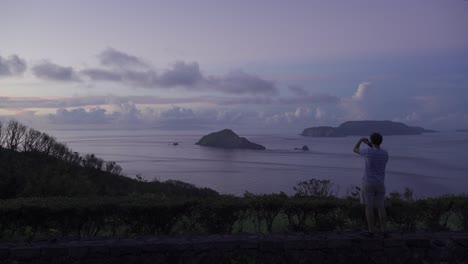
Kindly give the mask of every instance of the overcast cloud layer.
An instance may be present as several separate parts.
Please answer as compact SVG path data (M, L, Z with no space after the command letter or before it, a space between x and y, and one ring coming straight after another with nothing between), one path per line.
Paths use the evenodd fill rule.
M283 128L298 129L316 125L335 125L348 120L391 120L438 129L450 129L468 126L468 117L464 108L465 95L436 92L426 92L402 94L396 97L379 78L348 85L348 89L352 91L349 95L339 96L329 92L320 92L307 89L300 85L287 85L281 89L273 81L239 70L231 71L223 75L205 75L197 62L176 61L169 67L158 71L142 58L111 48L107 48L96 56L98 65L91 67L62 66L44 59L31 67L32 76L46 83L60 83L64 90L71 85L81 85L92 91L94 87L98 87L107 83L127 88L148 91L186 91L185 96L127 95L95 95L60 97L0 97L0 109L4 109L30 122L38 120L40 124L69 125L136 126L148 127L189 128L235 126L266 128ZM27 69L25 60L16 55L11 55L7 59L0 57L2 76L21 79ZM457 91L468 84L462 77L462 82L444 89ZM40 109L47 109L49 114L44 115Z

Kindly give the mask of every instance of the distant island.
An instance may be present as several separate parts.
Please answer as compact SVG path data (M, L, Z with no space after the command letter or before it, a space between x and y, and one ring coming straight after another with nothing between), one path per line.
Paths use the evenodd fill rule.
M367 136L374 132L379 132L385 135L418 135L424 133L430 133L436 131L425 129L421 127L412 127L400 122L386 121L349 121L343 123L337 127L326 126L312 127L304 129L301 134L302 136L317 137L334 137L357 136Z
M243 137L240 137L230 129L225 129L220 131L212 133L202 137L196 144L198 145L212 147L230 149L244 149L263 150L267 149L263 146L252 142Z

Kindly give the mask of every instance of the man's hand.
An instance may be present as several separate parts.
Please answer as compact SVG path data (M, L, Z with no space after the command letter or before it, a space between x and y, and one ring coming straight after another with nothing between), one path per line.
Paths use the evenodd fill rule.
M360 154L360 145L361 143L365 143L370 146L370 141L366 138L361 138L357 143L354 148L353 151L354 153L359 154Z

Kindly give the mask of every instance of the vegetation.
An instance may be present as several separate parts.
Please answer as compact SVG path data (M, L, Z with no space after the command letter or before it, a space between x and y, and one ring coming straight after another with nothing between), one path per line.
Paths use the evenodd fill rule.
M359 202L360 187L352 187L345 197L337 197L332 183L328 180L313 179L297 183L294 196L283 193L258 195L246 193L241 197L219 194L209 189L201 189L179 181L145 182L141 176L131 179L121 174L121 168L113 162L107 162L90 154L83 156L70 150L65 144L59 143L51 136L29 128L15 121L11 121L5 126L0 127L0 237L5 239L56 237L126 236L156 234L263 232L310 232L344 230L362 230L366 227L363 207ZM407 189L402 193L391 193L387 199L388 229L401 231L422 230L438 231L449 230L468 230L468 196L462 195L415 200L411 190Z
M97 236L127 236L157 234L218 233L253 232L307 232L361 230L365 229L364 210L357 200L346 198L317 198L293 196L287 196L283 194L259 195L246 194L243 198L224 195L217 198L182 199L157 198L149 196L95 197L69 197L23 198L4 200L0 202L0 236L6 239L72 236L86 237ZM401 199L389 199L387 208L389 230L400 231L427 230L432 231L467 230L468 196L445 196L441 197L415 201L409 201Z

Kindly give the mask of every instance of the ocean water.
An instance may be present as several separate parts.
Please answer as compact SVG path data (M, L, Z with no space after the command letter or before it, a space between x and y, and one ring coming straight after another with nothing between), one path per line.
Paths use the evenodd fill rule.
M194 143L210 131L162 131L154 129L147 130L51 130L47 132L53 135L76 151L83 153L93 153L106 160L113 160L121 165L125 174L132 177L140 173L143 178L149 180L156 179L160 180L175 179L191 183L201 187L208 187L220 192L240 195L247 191L254 193L269 193L282 191L291 194L297 182L314 178L331 180L339 194L345 194L351 185L360 185L364 163L360 157L351 151L359 137L329 138L317 138L303 137L294 133L263 134L259 133L244 133L240 135L267 147L266 151L243 150L226 150L199 146ZM465 152L468 145L468 133L458 132L442 132L421 135L401 136L385 136L382 147L389 151L390 158L387 167L386 181L387 191L402 191L406 186L412 189L418 198L448 194L466 193L468 189L468 158ZM307 144L311 151L307 152L293 150ZM178 147L171 144L175 141L179 142Z

